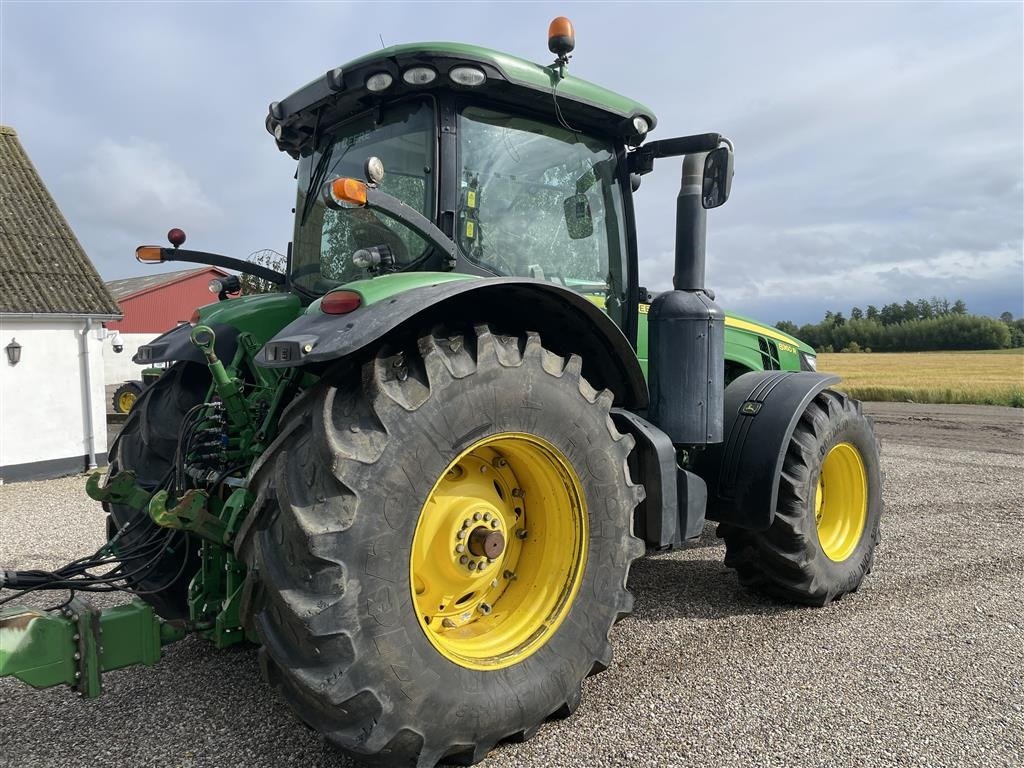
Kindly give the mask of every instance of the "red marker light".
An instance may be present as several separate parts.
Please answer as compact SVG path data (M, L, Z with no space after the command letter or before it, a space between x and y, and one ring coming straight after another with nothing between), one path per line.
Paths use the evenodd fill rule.
M361 296L356 292L344 290L339 290L327 294L321 301L321 311L328 314L338 315L350 313L356 309L361 305Z
M174 248L180 247L186 240L186 234L181 228L173 228L168 231L167 236L168 240Z

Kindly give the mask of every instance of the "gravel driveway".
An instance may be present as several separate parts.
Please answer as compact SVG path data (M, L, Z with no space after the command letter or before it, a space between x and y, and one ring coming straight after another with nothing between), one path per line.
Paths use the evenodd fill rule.
M745 593L722 564L723 552L710 527L698 547L646 558L635 564L630 580L637 611L614 631L615 663L607 672L586 681L584 701L574 717L546 725L530 743L500 746L483 764L489 768L520 766L768 766L1024 766L1024 627L1021 606L1024 554L1024 411L966 406L887 406L875 408L883 441L887 507L875 571L858 593L823 609L783 607ZM33 691L12 680L0 680L0 755L3 766L344 766L350 763L323 747L262 684L253 650L219 651L192 637L167 648L158 667L126 669L105 675L105 696L87 703L64 689ZM84 496L82 478L0 486L0 564L7 569L51 566L92 551L103 541L103 512Z

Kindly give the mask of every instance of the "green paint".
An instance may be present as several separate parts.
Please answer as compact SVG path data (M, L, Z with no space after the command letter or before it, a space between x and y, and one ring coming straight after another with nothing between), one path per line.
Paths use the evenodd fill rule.
M137 664L154 665L160 660L161 646L185 637L184 630L166 623L155 615L151 607L139 600L100 611L83 599L77 597L61 612L43 612L32 609L16 608L0 611L0 677L13 676L38 689L64 684L72 686L85 698L94 698L102 692L101 673Z
M638 115L647 116L653 128L656 120L653 110L634 100L571 74L571 63L564 79L559 82L556 70L553 66L544 66L506 53L475 45L447 42L427 42L392 46L366 55L343 65L342 70L350 70L373 62L396 58L413 58L427 64L431 57L457 58L493 66L501 72L507 80L519 86L550 93L554 84L558 83L558 96L560 101L575 101L594 106L608 113L611 118L623 119ZM475 93L486 92L487 84L475 89Z
M782 370L799 371L800 367L799 351L814 355L814 350L804 343L774 328L745 317L726 311L725 346L725 360L741 365L751 370L758 371L765 369L761 352L759 338L763 337L772 341L777 349ZM637 356L645 375L648 376L648 313L641 310L639 314L637 344ZM736 327L729 322L736 321L754 326L757 330ZM642 310L649 309L649 305L641 305Z
M97 501L129 506L134 509L145 509L149 503L151 496L150 492L137 485L135 473L131 471L123 471L114 476L106 485L101 487L103 471L96 471L87 479L86 492L89 497Z
M222 324L234 327L240 331L252 334L262 345L289 323L303 313L299 296L287 293L271 293L240 297L218 302L199 308L199 323L205 325Z
M356 292L361 296L363 306L373 304L413 289L461 280L483 279L472 275L447 272L401 272L355 281L339 286L335 290L344 290ZM307 314L319 314L321 299L317 299L306 310Z

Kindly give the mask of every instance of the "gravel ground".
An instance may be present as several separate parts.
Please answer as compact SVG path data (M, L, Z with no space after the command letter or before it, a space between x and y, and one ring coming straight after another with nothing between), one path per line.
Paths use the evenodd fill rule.
M934 412L888 404L876 409L883 441L887 507L875 570L858 593L824 609L784 608L745 593L722 564L723 550L709 529L698 547L639 560L630 576L637 610L614 631L615 663L606 673L587 680L583 703L573 718L546 725L530 743L499 747L485 763L490 768L530 765L603 766L723 765L806 766L1019 766L1024 764L1024 624L1020 604L1024 535L1022 499L1024 411L953 406ZM169 646L160 665L108 673L103 698L85 703L63 688L36 692L11 680L0 680L0 763L6 766L64 766L103 763L158 766L344 766L350 763L323 747L262 684L252 650L218 651L197 639ZM0 562L7 568L46 567L88 553L102 542L102 512L84 497L81 477L0 487ZM994 427L980 445L977 430Z

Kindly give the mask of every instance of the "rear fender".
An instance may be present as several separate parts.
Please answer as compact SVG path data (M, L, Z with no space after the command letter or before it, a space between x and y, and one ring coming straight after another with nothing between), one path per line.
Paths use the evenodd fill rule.
M547 349L564 356L578 353L583 361L582 373L593 386L613 391L616 405L634 410L646 408L649 392L635 352L619 329L602 310L575 291L544 281L521 278L494 278L443 282L414 288L364 305L345 315L333 315L314 310L296 319L265 344L255 360L264 367L322 366L367 350L384 337L399 338L404 334L411 336L435 325L489 323L502 333L539 332Z
M801 416L809 403L817 394L840 380L837 376L807 372L761 371L744 374L733 381L725 390L724 442L709 446L698 461L697 472L706 480L708 496L707 519L754 530L767 530L774 520L781 471L790 440Z

